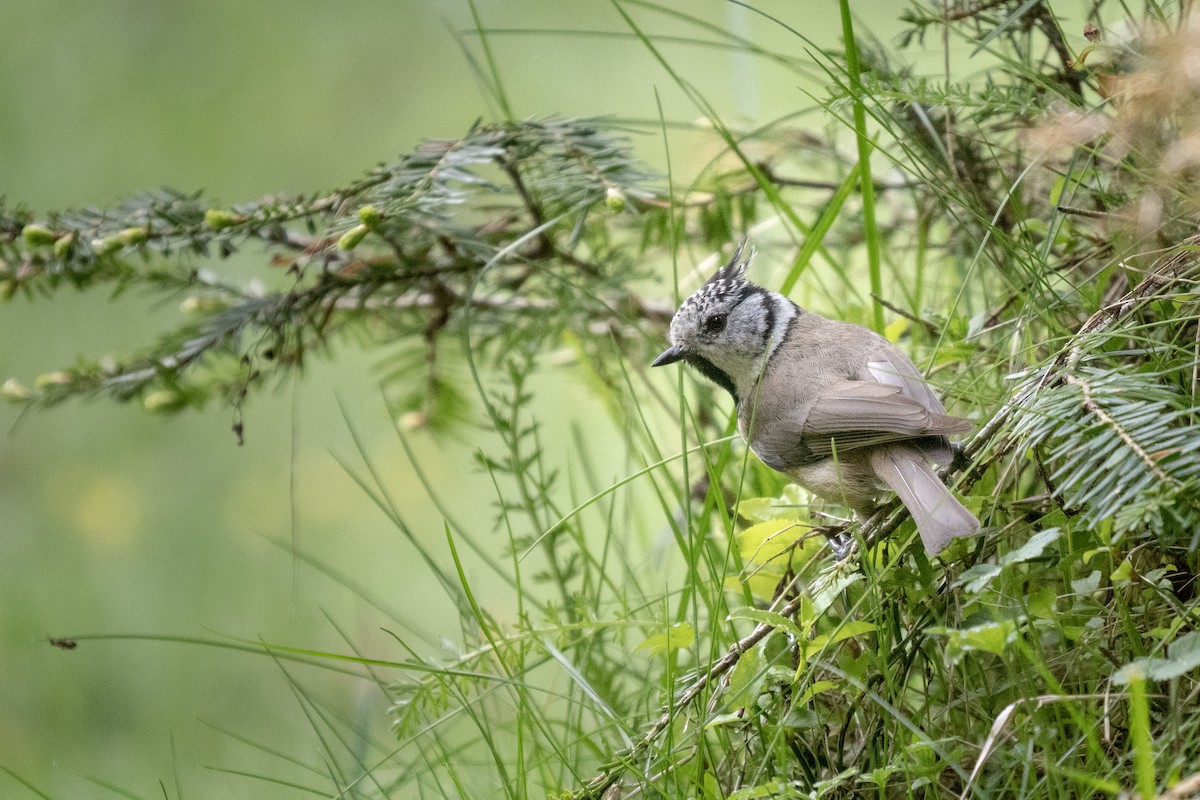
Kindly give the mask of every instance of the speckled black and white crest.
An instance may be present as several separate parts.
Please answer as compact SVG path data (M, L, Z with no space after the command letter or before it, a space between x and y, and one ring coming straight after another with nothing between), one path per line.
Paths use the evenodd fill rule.
M711 310L720 307L727 307L743 299L744 293L759 289L745 278L745 272L755 254L754 247L748 248L743 240L735 250L730 261L719 268L701 288L697 290L682 303L676 314L676 319L704 319Z
M710 279L706 282L706 286L722 282L733 284L737 282L745 282L745 272L755 255L755 249L751 246L747 253L747 244L744 239L736 248L729 262L718 269Z
M718 269L709 279L702 288L693 294L687 301L699 303L710 302L713 297L729 297L738 295L749 283L745 276L746 271L755 254L755 248L748 247L744 240L736 248L729 262Z

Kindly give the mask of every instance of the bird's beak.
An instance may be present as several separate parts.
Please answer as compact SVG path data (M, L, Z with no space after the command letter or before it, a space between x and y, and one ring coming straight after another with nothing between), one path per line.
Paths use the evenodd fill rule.
M651 367L657 367L672 364L684 359L686 355L686 351L678 345L673 345L656 358L651 364Z

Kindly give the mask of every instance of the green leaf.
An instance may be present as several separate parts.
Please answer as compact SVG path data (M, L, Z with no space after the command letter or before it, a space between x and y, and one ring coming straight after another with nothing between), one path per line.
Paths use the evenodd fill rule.
M1110 579L1114 586L1122 586L1127 584L1133 579L1133 564L1127 557L1111 572Z
M812 611L812 620L818 620L844 590L864 579L863 573L842 574L823 581L814 587L812 595L813 602Z
M1056 207L1059 203L1067 182L1066 176L1059 176L1052 185L1048 204L1052 207Z
M1168 647L1169 660L1179 663L1190 663L1194 666L1200 665L1200 632L1192 631L1181 636Z
M1069 525L1070 519L1064 511L1060 508L1055 508L1054 510L1046 514L1036 521L1036 526L1044 530L1052 528L1061 528Z
M963 629L934 629L934 631L947 637L946 654L951 663L956 664L969 652L984 652L995 655L1002 655L1007 648L1016 638L1016 624L1011 620L987 623Z
M803 531L793 520L777 519L755 525L737 534L736 539L740 555L744 561L762 564L770 562L788 551Z
M1126 685L1139 676L1152 681L1169 680L1183 675L1200 666L1200 631L1194 631L1183 635L1169 646L1167 658L1149 657L1135 660L1116 671L1112 679L1117 685Z
M800 640L805 639L805 635L793 620L776 612L753 608L744 608L730 614L730 619L747 619L760 624L765 624L777 630L781 630Z
M852 637L860 635L877 630L877 626L873 623L862 621L849 621L844 624L833 634L831 634L831 643L836 643Z
M981 563L973 566L964 571L954 582L953 586L963 588L970 593L979 593L987 589L991 581L1001 573L1001 567L994 564Z
M787 783L779 781L737 790L728 796L729 800L760 800L764 798L774 798L795 796L793 787Z
M755 646L742 654L730 676L730 691L727 698L728 705L741 706L746 705L751 694L751 688L756 690L763 677L763 658L761 646Z
M805 669L810 656L821 653L836 644L846 639L859 635L875 631L877 626L872 623L864 621L848 621L829 633L816 636L811 639L801 639L799 643L802 656L795 672L794 680L798 680Z
M1072 581L1071 586L1074 592L1079 595L1089 597L1097 591L1100 582L1101 574L1098 570L1094 570L1086 576Z
M1024 562L1040 557L1047 546L1058 540L1061 534L1059 528L1050 528L1037 532L1022 546L1005 554L999 561L1001 567Z
M738 505L738 514L747 520L763 522L781 520L799 521L807 517L806 511L810 498L805 490L794 484L788 484L778 498L759 497L742 499Z
M811 652L827 646L835 644L858 635L875 631L878 627L872 623L864 621L848 621L838 627L835 631L817 636L807 643L807 650Z
M1029 594L1027 601L1027 606L1031 615L1036 618L1053 620L1058 618L1056 607L1057 593L1052 585L1044 585Z
M744 520L755 522L765 522L778 518L770 510L775 501L774 498L759 497L761 498L746 498L739 501L737 508L738 513Z
M707 728L713 728L731 725L737 726L745 723L745 715L739 710L715 715L709 719L705 726Z
M822 680L811 683L800 695L796 701L796 705L800 706L804 706L817 695L831 689L836 688L837 684L835 682L827 680Z
M903 317L899 317L890 323L884 328L884 335L890 342L897 343L909 326L909 321Z
M689 622L680 622L672 625L664 632L650 636L639 644L635 649L653 656L665 654L690 647L695 642L695 633L694 628Z

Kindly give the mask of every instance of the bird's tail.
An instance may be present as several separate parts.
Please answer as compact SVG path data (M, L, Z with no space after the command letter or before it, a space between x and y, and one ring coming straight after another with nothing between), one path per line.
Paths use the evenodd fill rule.
M978 519L960 503L939 479L919 452L899 447L877 448L870 456L871 466L879 477L898 495L913 517L927 553L933 557L947 546L953 538L975 535L981 527Z

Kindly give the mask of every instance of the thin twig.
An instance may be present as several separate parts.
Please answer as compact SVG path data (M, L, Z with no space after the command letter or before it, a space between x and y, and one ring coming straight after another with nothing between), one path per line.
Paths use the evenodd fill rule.
M421 292L386 299L374 298L361 299L351 296L338 297L331 305L338 310L422 309L439 308L443 301L432 292ZM470 298L469 303L474 308L488 310L527 311L552 311L557 309L559 305L556 301L513 296L503 297L476 295ZM456 295L454 299L455 303L464 303L469 301Z
M835 191L841 188L841 182L827 181L784 177L775 172L772 166L764 161L759 161L755 165L764 177L770 182L779 186L816 189ZM885 183L877 180L873 185L875 191L896 191L914 188L921 185L918 181L907 181L896 183ZM751 185L757 188L757 183Z
M941 332L937 325L930 321L922 318L892 303L883 297L872 294L872 298L891 311L910 321L922 326L931 336L937 337Z
M1059 204L1056 208L1059 212L1067 215L1078 216L1094 219L1108 219L1111 215L1110 213Z

